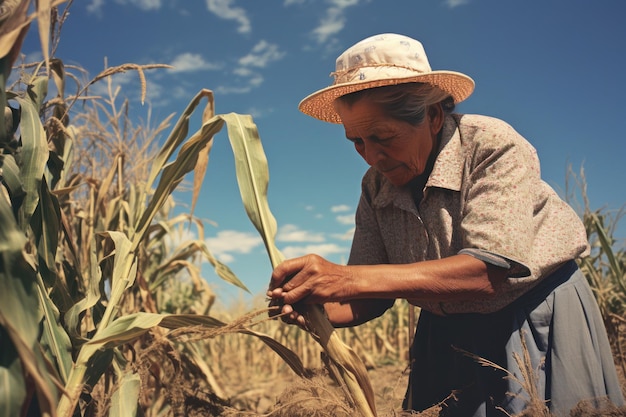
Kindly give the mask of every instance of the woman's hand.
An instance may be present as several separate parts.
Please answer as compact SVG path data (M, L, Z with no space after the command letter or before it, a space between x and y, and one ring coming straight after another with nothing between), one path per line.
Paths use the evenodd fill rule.
M351 293L353 278L350 267L332 263L317 255L307 255L302 257L286 260L275 268L273 272L267 294L272 300L271 305L282 305L281 313L284 314L284 321L304 326L305 320L294 308L297 303L303 303L322 304L334 301L343 301L351 298L355 294Z

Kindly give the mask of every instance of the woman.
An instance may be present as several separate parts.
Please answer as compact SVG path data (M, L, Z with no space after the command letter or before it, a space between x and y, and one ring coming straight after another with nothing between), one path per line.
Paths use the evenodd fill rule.
M384 34L367 38L345 51L337 60L334 84L305 98L299 105L302 112L324 121L343 124L348 139L370 167L362 180L362 192L356 215L356 228L348 265L333 264L314 254L286 261L274 269L267 295L282 305L288 321L305 324L293 305L299 302L324 304L329 320L336 326L353 326L380 316L400 297L421 308L413 346L411 374L403 408L420 411L442 402L447 416L513 415L525 409L531 391L536 390L555 415L566 415L580 400L592 400L598 406L608 399L618 406L624 403L604 325L590 289L574 260L589 253L586 233L576 213L541 179L536 150L507 123L487 116L453 114L455 104L467 98L475 88L472 78L453 71L432 71L420 41L396 34ZM524 352L529 354L535 378L522 376Z

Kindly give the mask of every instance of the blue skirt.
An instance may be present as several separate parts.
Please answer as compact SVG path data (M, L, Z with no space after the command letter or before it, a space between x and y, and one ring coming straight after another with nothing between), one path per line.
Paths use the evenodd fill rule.
M518 415L526 408L530 395L544 401L550 412L557 416L565 416L582 400L588 400L600 408L608 400L617 406L623 406L624 402L604 324L594 296L585 278L574 261L570 261L526 294L504 309L493 314L457 314L441 317L422 310L420 314L412 350L412 364L408 387L403 406L405 410L421 411L441 403L443 416L482 417Z

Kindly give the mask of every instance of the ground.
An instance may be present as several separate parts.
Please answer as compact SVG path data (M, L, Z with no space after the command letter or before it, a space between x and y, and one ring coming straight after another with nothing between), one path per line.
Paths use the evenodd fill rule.
M243 393L233 404L238 410L231 408L224 411L224 416L232 417L237 416L308 417L353 417L354 412L345 407L345 400L341 392L322 369L319 374L307 382L294 375L288 376L257 383L254 389ZM401 412L401 406L408 380L408 371L404 365L386 365L373 368L368 371L375 392L378 417L399 417L409 415ZM611 408L602 412L593 411L583 405L572 412L571 417L626 417L626 406L619 409ZM423 417L434 417L439 415L437 408L412 415ZM620 372L623 390L626 397L626 377ZM536 417L540 414L531 412L518 417Z

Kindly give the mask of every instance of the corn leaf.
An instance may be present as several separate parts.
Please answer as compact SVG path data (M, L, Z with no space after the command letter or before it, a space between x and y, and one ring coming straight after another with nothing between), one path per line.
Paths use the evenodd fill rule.
M41 343L52 362L56 364L62 384L67 381L73 363L72 358L72 348L70 339L60 320L60 314L57 308L48 295L42 283L38 287L38 293L40 301L44 314L44 318L42 326L43 333L41 337Z
M111 399L111 403L109 411L109 417L132 417L137 415L137 408L139 395L141 387L141 379L139 375L134 373L125 373L120 382L118 387L113 394Z
M48 81L47 77L37 76L32 79L30 84L27 89L27 95L33 103L34 108L41 109L48 91Z
M46 364L39 350L38 334L42 313L39 307L35 270L25 257L23 249L27 241L18 228L6 199L0 198L0 266L0 326L9 338L3 344L11 345L19 357L21 365L19 371L28 375L37 388L42 411L51 410L56 401L56 394L53 390L55 385L46 369ZM2 375L6 381L23 381L23 377L17 374L18 368L9 347L8 356L2 355ZM14 385L6 385L0 394L0 398L7 398L13 401L19 398L21 388Z
M211 103L213 100L213 93L209 90L203 89L196 95L188 105L177 122L172 131L158 153L153 162L150 174L148 178L147 188L150 188L167 162L187 136L190 118L201 100L206 97Z
M91 260L89 264L91 268L90 279L88 280L86 296L77 302L65 313L64 318L69 334L76 338L80 337L78 329L81 318L81 314L88 309L94 306L101 299L100 289L102 274L98 264L94 240L91 241L89 255Z
M38 203L39 197L39 191L43 175L48 158L48 148L45 133L39 117L39 112L31 100L19 97L15 97L21 107L21 115L20 126L22 141L22 145L20 165L23 186L26 193L23 205L21 209L22 215L22 227L24 228L29 223Z
M275 339L268 335L247 329L240 331L240 333L251 335L256 337L263 341L266 345L276 352L299 377L306 377L310 376L310 372L307 371L298 355Z
M273 267L277 266L284 258L275 245L276 221L270 211L267 196L269 177L267 162L256 126L250 116L243 116L232 113L222 116L227 123L228 132L236 162L236 173L243 203L250 219L263 238ZM365 417L376 415L374 393L364 364L352 349L341 341L335 330L326 317L321 306L305 304L302 311L314 331L313 335L324 349L330 359L336 364L357 409Z
M173 191L183 179L185 175L193 170L196 166L198 156L217 132L222 128L223 122L221 118L217 116L204 123L201 129L184 143L174 161L166 165L163 169L155 192L151 199L138 224L135 238L133 242L133 247L136 247L144 236L152 220L162 206Z
M257 337L273 350L300 376L304 376L306 371L301 361L295 353L268 335L250 330L243 325L237 325L231 326L213 317L191 314L167 314L145 313L136 313L118 318L109 326L86 344L90 350L112 348L130 342L144 334L154 327L159 326L171 329L177 329L192 326L202 326L208 328L228 328L229 332L236 332Z
M5 416L19 416L26 395L26 390L20 358L12 343L9 340L9 336L1 325L0 327L0 338L3 342L0 351L0 415Z
M0 26L0 58L5 57L12 50L23 31L27 30L29 20L27 19L28 9L30 1L18 0L5 0L2 5L3 6L0 10L0 18L2 22ZM9 66L13 63L10 61Z
M97 334L107 327L114 317L113 316L125 291L135 282L137 266L135 254L131 248L132 244L125 234L117 231L109 231L102 234L109 237L115 246L113 272L111 288L111 295L106 309L99 326Z
M626 284L624 281L624 272L620 263L617 259L613 250L613 242L607 233L606 229L603 224L601 217L595 213L592 216L592 223L594 228L595 228L602 251L608 260L610 272L619 288L622 293L626 293Z
M52 4L51 0L37 0L37 19L39 31L41 47L42 54L47 68L49 65L49 38L51 18L51 10Z
M236 174L241 196L246 212L263 239L273 267L283 260L282 254L275 248L275 237L277 229L277 223L267 204L267 195L269 180L269 172L266 159L256 125L252 122L252 116L231 113L222 116L227 123L228 134L235 158Z
M25 192L22 183L19 168L12 155L0 155L0 180L6 187L14 209L20 206L22 200L25 195Z
M200 151L194 172L194 178L192 200L190 212L190 216L192 217L196 206L202 183L203 183L209 160L209 156L213 142L211 139L204 148ZM203 124L215 116L214 106L214 101L213 96L211 93L208 97L208 101L202 115L202 124Z
M49 191L45 178L42 178L40 193L40 201L36 208L33 218L32 224L34 236L37 236L37 252L41 261L40 266L45 271L42 271L45 280L51 286L55 284L56 279L56 257L59 240L60 223L59 220L61 217L59 204L55 197Z

